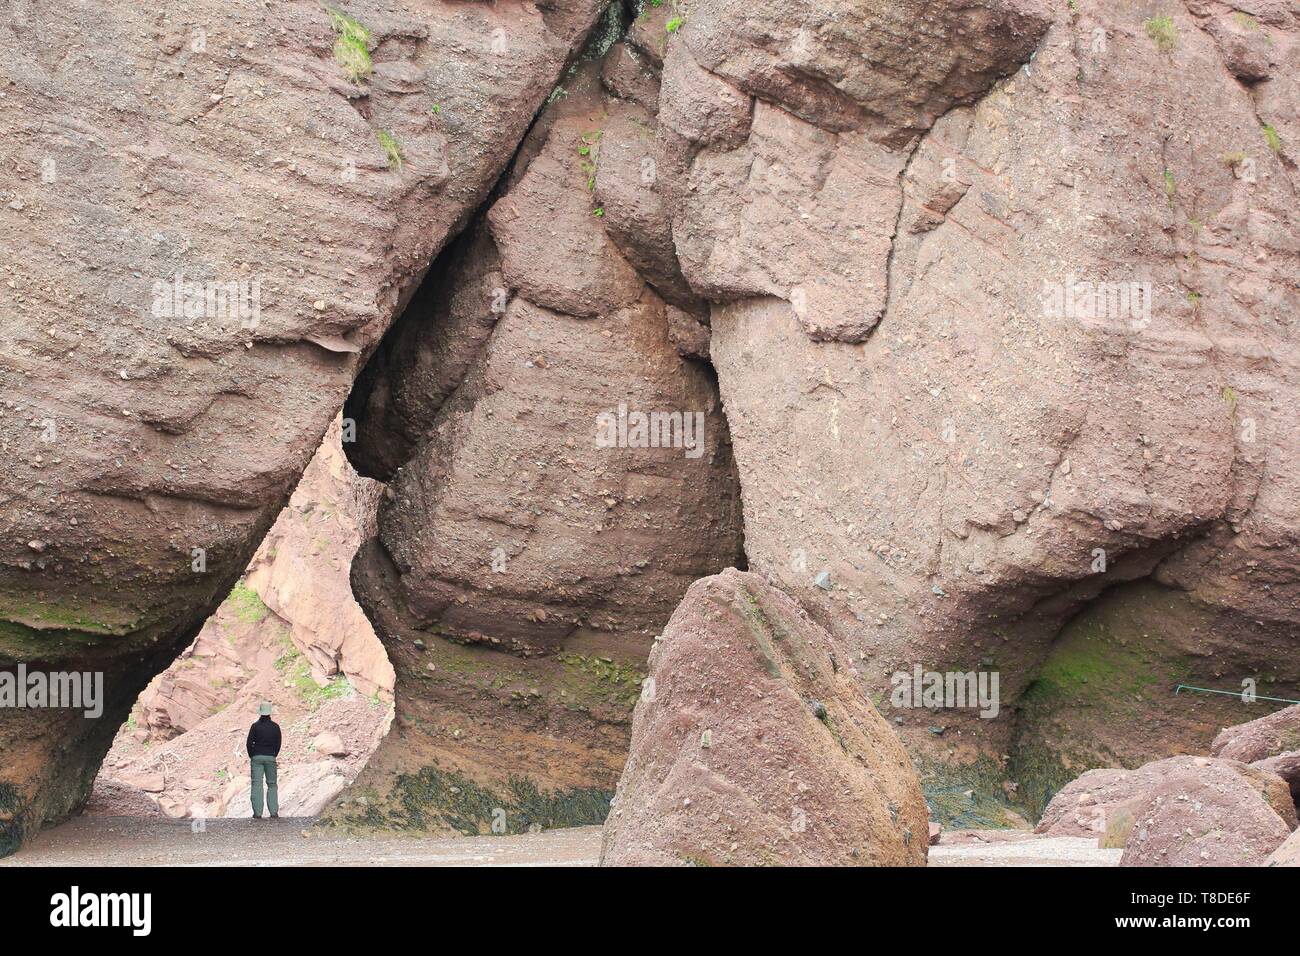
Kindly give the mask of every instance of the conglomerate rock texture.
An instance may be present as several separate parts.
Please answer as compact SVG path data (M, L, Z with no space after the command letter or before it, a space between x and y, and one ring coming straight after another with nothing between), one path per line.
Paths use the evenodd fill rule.
M1296 808L1289 789L1277 774L1235 760L1189 755L1153 761L1133 770L1109 769L1091 769L1058 791L1048 805L1038 823L1036 832L1050 836L1099 836L1105 832L1117 813L1126 810L1136 818L1141 806L1156 792L1177 794L1179 786L1199 776L1221 783L1235 774L1285 824L1288 832L1297 826Z
M243 569L338 411L363 360L413 291L433 256L479 205L601 11L599 0L473 4L427 0L350 3L338 14L314 2L38 3L0 3L0 163L6 170L0 216L3 427L0 461L0 667L103 672L107 707L98 721L69 710L7 710L0 714L0 852L11 849L44 821L63 817L83 803L103 753L140 689L188 643Z
M468 830L599 819L618 773L649 642L693 579L746 563L820 622L916 758L935 817L972 824L1039 812L1059 786L1091 766L1130 765L1205 747L1220 727L1241 722L1241 702L1176 685L1286 697L1300 679L1295 319L1300 256L1295 199L1300 14L1283 0L1144 2L709 0L630 6L359 2L334 16L309 3L193 5L187 14L27 5L1 29L5 166L17 172L0 216L4 266L4 432L0 658L106 668L118 716L227 592L367 358L346 412L358 431L347 452L362 473L389 482L376 536L354 563L353 585L396 667L397 723L340 814L352 822ZM46 714L0 715L0 809L9 839L75 807L111 734ZM253 329L150 315L151 284L184 270L189 280L261 278L262 315ZM890 706L891 677L914 668L999 674L998 716ZM628 414L657 411L704 423L702 446L642 447ZM549 94L599 16L594 40ZM192 549L206 548L208 573L191 572Z
M395 726L340 810L346 823L471 832L602 821L624 760L631 716L651 641L693 580L741 562L738 492L717 388L705 365L680 354L672 335L669 304L633 268L604 227L609 216L590 189L607 120L625 109L602 90L597 61L579 64L526 142L498 198L432 274L437 290L409 310L352 397L362 440L350 451L360 470L390 481L380 512L379 535L353 564L353 587L386 644L397 674ZM652 413L671 417L638 438L634 416Z
M1262 866L1295 830L1295 811L1285 787L1277 777L1253 771L1257 779L1251 779L1250 768L1230 761L1217 761L1212 758L1181 758L1182 765L1159 772L1151 788L1132 804L1134 821L1119 865L1124 866ZM1263 788L1283 795L1270 801ZM1280 805L1289 820L1274 810Z
M874 688L887 695L893 672L999 671L1002 713L987 721L968 711L888 711L927 773L932 803L952 817L997 820L1001 811L960 794L1015 792L1031 812L1080 769L1179 753L1241 718L1233 699L1171 693L1177 683L1240 691L1245 678L1278 697L1297 683L1298 554L1295 311L1297 267L1294 166L1283 128L1293 118L1296 14L1285 4L1254 4L1246 16L1215 4L1188 4L1162 16L1138 3L1063 8L999 5L1001 45L972 47L997 66L971 71L988 82L972 104L950 95L919 125L873 116L844 127L844 113L791 105L745 70L706 73L720 119L726 84L757 95L746 140L735 124L673 122L674 103L689 109L694 98L660 99L661 124L688 141L672 235L690 287L712 299L710 347L740 469L748 562L800 598L840 639ZM668 55L715 65L713 4L697 3ZM858 293L821 302L827 269L809 258L842 242ZM846 71L833 69L838 32L813 29L791 48L853 89ZM1244 31L1267 38L1262 76L1244 79L1225 47ZM898 38L917 59L934 50L916 25ZM760 21L767 11L750 3L726 22ZM1116 296L1149 289L1147 305ZM791 233L753 228L774 218ZM1108 295L1085 301L1081 282ZM840 177L851 155L854 187Z
M1210 750L1215 757L1251 762L1278 757L1289 752L1300 751L1300 703L1245 723L1226 728L1214 738Z
M730 570L694 583L668 623L650 656L650 681L636 709L630 753L603 836L601 865L925 865L929 844L928 817L917 774L900 741L862 693L854 669L840 666L831 637L786 595L753 574Z
M236 588L207 621L194 642L143 691L105 758L85 813L95 815L158 815L198 818L250 816L249 767L243 744L261 702L271 701L284 738L278 761L280 812L285 817L317 815L355 777L386 732L392 718L394 674L380 643L353 597L349 583L350 563L362 538L372 535L380 485L353 473L341 450L341 426L336 420Z

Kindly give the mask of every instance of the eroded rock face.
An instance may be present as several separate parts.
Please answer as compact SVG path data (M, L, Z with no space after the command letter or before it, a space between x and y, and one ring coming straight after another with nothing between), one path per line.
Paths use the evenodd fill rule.
M24 251L6 266L5 434L0 469L0 661L102 668L116 715L194 633L248 559L352 382L358 468L393 483L375 539L355 566L355 588L391 651L408 717L345 813L362 822L477 830L505 808L509 827L597 817L623 757L631 699L647 645L691 580L737 562L740 537L731 435L750 565L805 606L877 693L911 668L1000 674L1000 716L889 708L947 817L1004 821L1007 793L1032 812L1080 770L1190 750L1230 721L1231 700L1168 694L1175 684L1279 691L1300 681L1295 344L1297 16L1285 3L1191 3L1157 22L1125 7L1078 10L1034 0L785 3L695 0L680 10L647 5L618 37L624 10L615 4L587 58L532 129L484 216L474 214L598 11L595 0L556 4L369 6L332 19L315 7L227 5L183 22L132 11L88 31L77 12L29 12L8 23L5 163L19 183L0 214L0 242ZM109 732L41 715L1 715L0 846L79 803ZM596 446L594 417L620 408L703 415L706 452ZM258 319L152 314L178 272L191 280L260 281ZM116 30L112 57L85 56L84 36ZM430 258L465 223L469 227L412 300ZM58 138L38 118L65 110Z
M631 713L651 640L693 580L740 561L739 510L727 428L708 368L682 356L670 332L670 306L637 272L608 233L591 184L606 119L632 108L608 98L593 60L565 78L565 93L547 109L483 222L473 226L426 297L428 312L408 312L397 335L402 348L384 349L353 400L361 435L354 457L365 472L392 476L375 539L354 563L353 587L383 640L397 672L398 719L393 731L339 811L345 823L470 832L601 821L623 761ZM636 417L654 413L653 435L637 429Z
M355 777L388 728L392 715L394 675L381 644L352 596L348 571L362 533L373 534L379 484L356 476L342 454L340 424L336 421L234 591L208 620L192 645L146 687L105 757L86 813L163 814L173 817L250 816L248 763L243 744L262 700L271 700L285 739L279 762L282 813L286 816L316 815Z
M730 570L694 583L670 620L650 656L650 680L635 713L631 750L603 835L602 865L924 865L930 840L927 812L914 767L899 741L863 693L855 671L838 658L833 640L790 599L756 575Z
M292 636L292 624L271 611L252 588L242 581L233 595L216 610L191 646L146 688L106 756L97 777L88 813L137 815L148 812L194 818L250 815L248 759L243 744L262 700L272 700L285 742L278 762L284 816L316 814L354 778L387 729L392 713L392 693L364 695L342 673L319 683L312 677L312 664ZM339 745L321 748L316 742L325 731L339 738ZM144 796L128 799L137 790Z
M4 274L0 289L0 389L5 395L0 484L0 666L103 672L107 706L99 721L52 710L0 713L0 852L84 802L97 764L138 692L190 641L248 561L337 412L358 368L444 242L482 200L599 11L597 0L479 5L439 2L348 5L348 16L333 17L317 4L241 3L189 3L183 14L137 6L13 5L0 28L5 203L0 208Z
M361 543L373 535L383 485L355 474L343 452L341 422L334 421L285 508L262 543L245 573L245 582L278 617L290 623L292 643L304 654L316 682L323 685L342 674L362 696L392 698L394 671L363 612L352 597L350 582L351 561Z
M973 49L986 58L967 83L921 90L940 104L924 121L854 112L850 68L826 66L836 92L785 98L782 83L798 83L801 43L814 63L833 64L834 41L869 49L851 17L795 43L707 45L715 30L760 33L774 19L759 6L698 3L665 54L665 87L676 56L692 55L697 96L660 97L660 171L680 169L670 193L674 240L686 280L712 303L710 351L737 451L749 563L809 606L884 695L896 671L999 671L1001 716L979 721L971 711L888 711L934 780L934 791L1001 792L999 782L1017 783L1032 811L1079 770L1204 746L1232 705L1169 693L1178 682L1235 690L1247 676L1279 691L1296 683L1298 478L1293 334L1297 254L1291 159L1261 125L1281 123L1281 69L1254 89L1242 85L1210 28L1218 9L1174 14L1172 47L1130 11L999 7L1020 25ZM1267 31L1283 60L1294 55L1294 16L1272 9ZM758 95L744 129L719 83ZM923 61L921 27L888 36ZM1080 302L1080 281L1111 294L1096 310Z
M687 24L665 54L661 125L691 145L672 230L686 278L695 290L718 302L770 295L788 301L810 338L860 342L885 312L890 292L891 251L904 196L899 177L921 134L949 109L985 93L996 79L1015 70L1028 58L1049 24L1045 7L1034 2L990 0L957 8L937 2L801 3L776 9L734 0L710 0L692 5Z

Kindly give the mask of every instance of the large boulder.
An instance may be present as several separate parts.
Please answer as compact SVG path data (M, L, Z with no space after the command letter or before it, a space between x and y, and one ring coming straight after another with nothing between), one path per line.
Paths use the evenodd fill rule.
M1275 756L1252 762L1250 766L1259 770L1273 774L1282 779L1288 786L1294 800L1300 805L1300 751L1292 751Z
M1225 728L1214 738L1210 752L1216 756L1248 762L1253 762L1280 755L1287 752L1300 750L1300 703L1245 723Z
M1262 794L1259 781L1253 780L1228 763L1207 758L1193 758L1162 770L1142 802L1132 810L1134 819L1120 866L1259 866L1289 837L1295 824L1293 806L1290 826Z
M1295 808L1286 780L1268 768L1249 766L1238 761L1194 756L1181 756L1148 763L1137 769L1097 769L1086 772L1057 792L1044 811L1034 832L1048 836L1097 836L1106 832L1116 814L1123 809L1134 812L1149 799L1150 795L1169 781L1177 781L1201 772L1213 773L1223 778L1228 771L1242 778L1292 830L1298 825Z
M830 636L788 597L759 576L730 569L692 585L651 652L649 678L635 713L631 749L604 832L601 862L605 865L715 865L796 864L819 865L925 865L929 841L928 815L915 771L901 744L867 698L848 662L838 658Z
M1135 771L1119 769L1094 769L1086 772L1056 792L1044 810L1035 829L1036 833L1051 836L1095 836L1103 833L1113 812L1142 791L1143 784L1135 780Z

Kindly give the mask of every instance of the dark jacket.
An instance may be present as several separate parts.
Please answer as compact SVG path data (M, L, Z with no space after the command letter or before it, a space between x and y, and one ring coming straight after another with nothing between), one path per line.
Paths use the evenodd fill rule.
M281 729L269 716L261 716L258 721L251 726L247 740L247 750L250 757L257 756L278 756L281 746Z

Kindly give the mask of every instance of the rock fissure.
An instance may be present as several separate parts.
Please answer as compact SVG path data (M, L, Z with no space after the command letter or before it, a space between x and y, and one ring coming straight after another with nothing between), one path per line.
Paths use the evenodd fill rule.
M21 401L3 441L0 617L0 655L6 664L43 646L86 661L96 632L122 631L146 661L118 661L124 688L168 661L244 566L339 404L357 432L347 455L388 484L350 570L352 588L394 665L395 728L329 816L341 826L482 832L599 821L622 777L606 837L606 862L923 861L916 788L937 820L1001 825L1040 811L1063 782L1096 765L1139 766L1164 747L1195 752L1230 718L1232 701L1173 699L1175 683L1279 690L1293 678L1298 584L1293 351L1294 189L1290 176L1297 20L1278 6L1247 15L1215 3L1187 4L1148 19L1125 9L1049 10L1035 0L980 0L957 8L925 2L694 0L682 7L566 1L556 6L350 8L339 23L306 10L247 11L269 39L229 28L238 68L211 62L164 18L114 39L156 79L132 86L102 62L55 75L30 55L0 110L73 103L67 126L92 130L118 165L28 127L10 148L19 180L0 241L38 215L55 226L5 270L13 330L0 378ZM103 734L60 764L40 750L63 732L41 727L0 820L14 839L75 806ZM916 669L1001 676L1001 703L989 714L895 702L896 677ZM204 282L261 282L261 316L247 328L162 301L182 263ZM770 758L799 768L804 790L754 776L735 750L731 727L772 728ZM127 133L99 128L116 95L131 100ZM840 839L806 817L808 804L853 821ZM55 765L75 764L70 791L45 793ZM100 205L75 204L58 186L69 173ZM82 13L36 13L62 38ZM861 796L859 812L825 803L840 785ZM896 768L865 785L868 751ZM780 808L746 822L726 810L733 805ZM826 651L803 657L786 640L796 632ZM329 58L337 33L365 44Z

